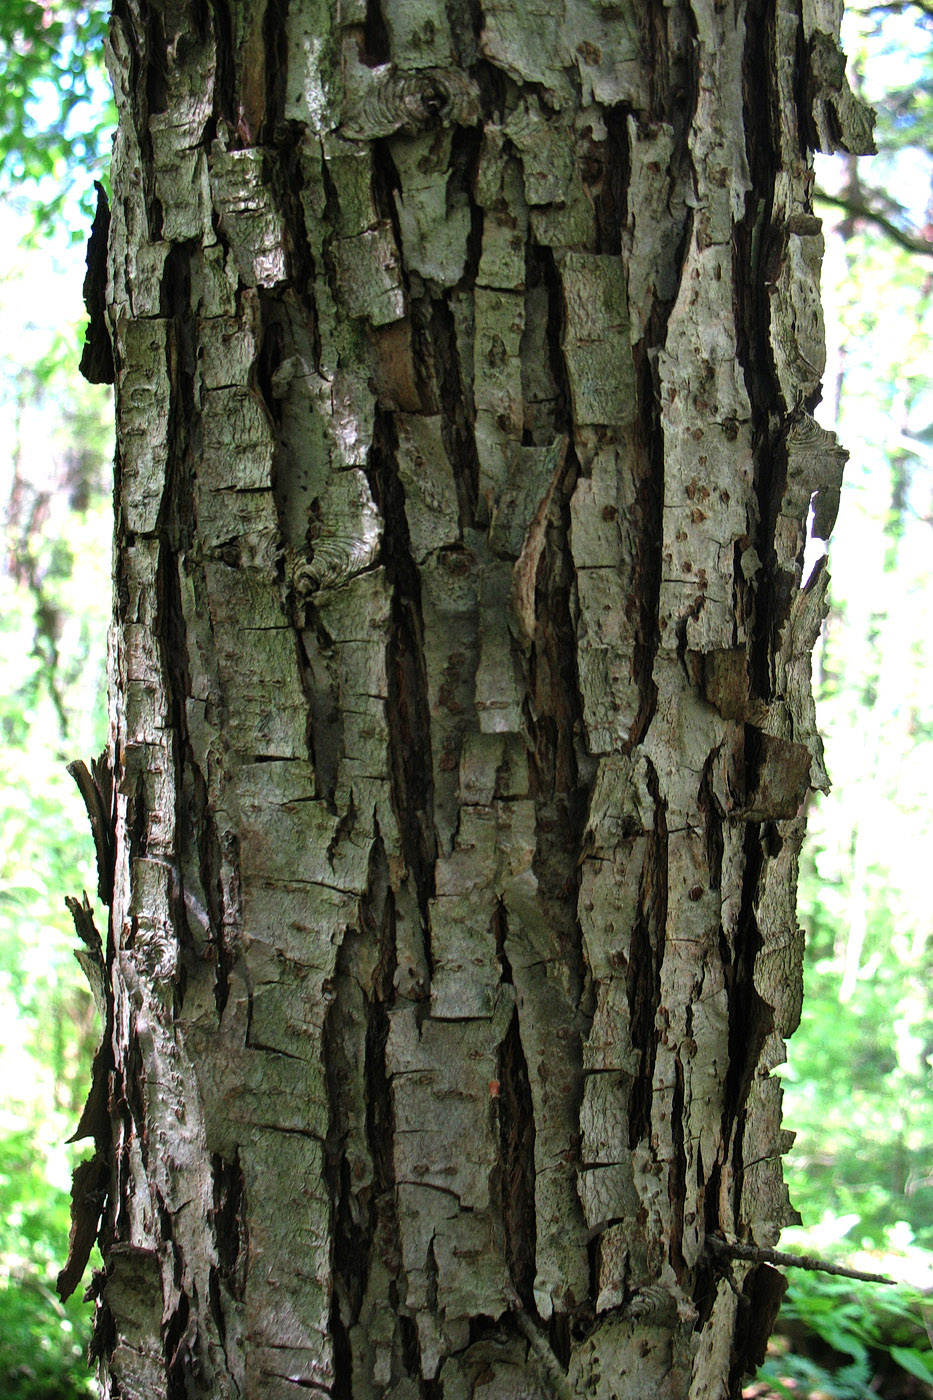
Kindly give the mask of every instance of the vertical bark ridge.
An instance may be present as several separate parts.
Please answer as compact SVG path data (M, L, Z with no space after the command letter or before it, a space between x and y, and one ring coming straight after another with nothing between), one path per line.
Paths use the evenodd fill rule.
M747 1317L776 1306L771 1274L743 1263L725 1280L706 1248L710 1234L769 1244L790 1212L781 1178L779 1061L799 1011L800 942L793 906L803 795L826 781L809 690L809 653L823 609L825 570L800 586L809 498L828 531L844 453L811 419L822 363L818 260L806 144L814 132L862 130L846 96L794 78L797 55L836 41L833 4L666 5L407 3L119 0L110 57L119 105L108 293L119 415L113 740L118 828L111 945L112 1163L97 1337L107 1396L480 1400L484 1396L696 1400L736 1394L764 1334Z

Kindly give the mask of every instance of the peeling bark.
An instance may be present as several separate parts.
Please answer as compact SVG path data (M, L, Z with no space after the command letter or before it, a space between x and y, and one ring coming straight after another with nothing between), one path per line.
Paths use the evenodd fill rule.
M96 1348L104 1396L284 1400L299 1393L368 1399L731 1397L764 1343L782 1288L770 1265L726 1257L710 1240L770 1246L792 1214L782 1182L779 1065L799 1014L801 945L793 901L806 790L827 784L809 687L810 651L824 611L825 570L800 583L810 498L821 535L831 528L844 453L810 418L824 364L809 145L865 146L868 123L839 76L836 0L622 5L411 2L116 0L109 57L119 106L106 300L118 399L116 609L112 640L113 825L111 930L105 949L109 1084Z

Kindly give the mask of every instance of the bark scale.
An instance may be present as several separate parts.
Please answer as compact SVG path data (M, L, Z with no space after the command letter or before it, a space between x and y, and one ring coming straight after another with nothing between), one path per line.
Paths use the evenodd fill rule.
M810 651L824 610L825 570L800 587L808 505L828 535L845 455L811 418L823 365L819 223L812 215L808 150L818 142L862 148L870 129L843 79L834 0L512 2L117 0L110 42L118 109L107 297L118 403L116 605L112 650L113 859L111 925L103 960L108 1029L97 1067L95 1167L76 1187L76 1216L102 1214L96 1345L105 1396L289 1400L304 1393L369 1400L734 1396L767 1337L783 1284L769 1265L724 1261L707 1239L771 1245L791 1213L781 1175L780 1064L802 995L794 883L807 789L826 785L809 686Z

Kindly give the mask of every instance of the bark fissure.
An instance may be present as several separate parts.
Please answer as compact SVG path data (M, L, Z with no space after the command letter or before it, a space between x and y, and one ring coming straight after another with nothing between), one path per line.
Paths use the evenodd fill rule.
M393 998L396 967L395 924L392 895L388 887L384 847L377 836L371 855L368 888L360 903L360 929L347 931L337 960L334 992L325 1027L325 1045L330 1101L330 1124L325 1158L334 1201L333 1248L334 1288L331 1309L331 1326L335 1340L333 1395L353 1396L353 1329L365 1329L371 1319L366 1315L367 1292L374 1269L383 1268L391 1279L398 1273L398 1228L393 1197L395 1182L392 1155L394 1121L385 1057L389 1028L386 1011ZM362 1032L363 1063L354 1065L352 1048Z
M724 1097L730 1119L738 1126L735 1141L737 1173L741 1171L742 1151L740 1144L744 1112L763 1043L773 1029L773 1010L761 997L750 974L762 946L761 934L755 917L754 907L761 877L762 863L761 837L752 827L748 832L744 851L742 897L732 952L733 960L729 975L733 988L730 1004L730 1059Z
M770 699L774 688L769 662L784 609L781 595L787 590L782 583L774 542L782 491L779 392L769 346L769 272L769 247L774 241L775 109L778 100L771 63L776 17L772 0L762 0L755 14L749 16L743 64L743 98L746 114L746 144L753 183L746 197L746 215L735 227L737 351L744 369L748 396L758 409L758 428L754 443L757 510L749 529L764 567L756 589L744 577L740 566L735 572L737 584L747 596L742 605L752 626L749 665L753 696ZM762 94L767 94L767 105L762 104Z
M466 397L455 323L449 299L432 298L430 318L427 333L430 338L432 362L438 368L442 440L453 469L459 512L459 526L461 534L474 526L477 507L479 468L473 431L473 424ZM472 270L478 260L468 255L465 266Z
M502 1212L508 1268L516 1294L525 1308L534 1311L533 1289L535 1276L536 1231L534 1205L535 1170L534 1163L535 1123L528 1068L521 1042L519 1014L515 1010L500 1050L496 1097L500 1136Z
M389 755L393 801L407 866L413 878L424 929L428 929L428 904L434 892L434 866L436 854L430 712L424 658L420 578L412 556L402 490L395 461L397 449L391 421L377 413L369 462L369 477L375 501L383 516L383 558L387 581L392 594L392 615L386 651L387 706L393 720L389 730ZM430 968L430 947L425 948Z

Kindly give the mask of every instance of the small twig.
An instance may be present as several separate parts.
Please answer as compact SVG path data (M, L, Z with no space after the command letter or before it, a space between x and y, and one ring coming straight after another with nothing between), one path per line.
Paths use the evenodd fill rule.
M813 196L816 200L840 209L853 217L864 219L874 223L895 242L908 251L926 256L933 256L933 242L915 237L899 228L894 222L881 213L867 205L843 196L836 196L818 189Z
M762 1262L845 1277L867 1282L894 1285L897 1281L884 1275L853 1269L812 1256L795 1254L737 1242L727 1242L712 1236L706 1240L710 1248L716 1254L752 1262Z
M573 1400L570 1385L546 1337L526 1310L517 1295L510 1297L511 1311L518 1327L528 1342L544 1374L543 1378L556 1400Z

